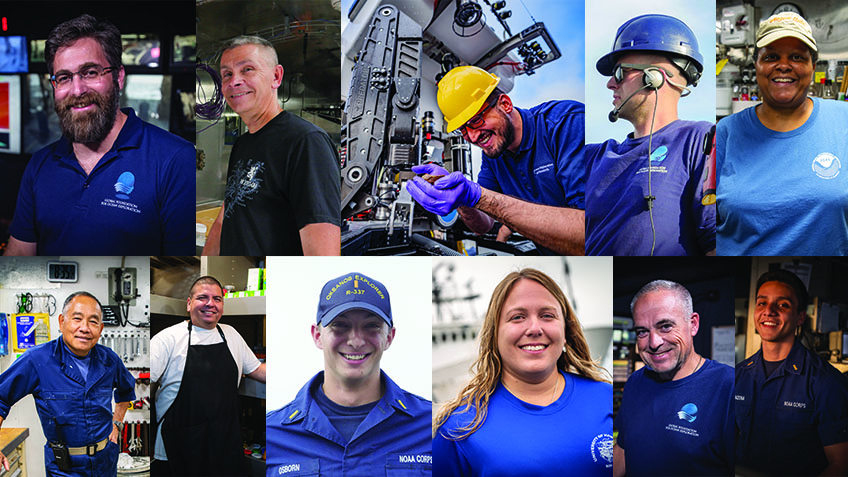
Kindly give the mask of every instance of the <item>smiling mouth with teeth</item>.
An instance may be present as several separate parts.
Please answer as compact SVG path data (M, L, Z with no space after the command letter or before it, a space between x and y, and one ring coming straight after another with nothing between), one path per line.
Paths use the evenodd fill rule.
M340 353L345 359L353 361L359 361L364 359L369 355L367 354L352 354Z
M547 348L547 345L523 345L525 346L520 346L521 349L529 351L538 351Z

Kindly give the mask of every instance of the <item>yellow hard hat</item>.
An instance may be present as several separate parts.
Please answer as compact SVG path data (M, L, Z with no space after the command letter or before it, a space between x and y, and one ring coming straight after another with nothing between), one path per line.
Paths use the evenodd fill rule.
M478 112L489 95L499 83L500 78L478 67L472 66L459 66L449 71L438 83L437 103L447 122L447 131L452 132L464 124Z

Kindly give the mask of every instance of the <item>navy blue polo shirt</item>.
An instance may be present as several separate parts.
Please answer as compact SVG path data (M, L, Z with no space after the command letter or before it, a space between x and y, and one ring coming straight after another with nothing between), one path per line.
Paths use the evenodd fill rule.
M339 476L373 476L382 475L397 476L430 475L432 471L432 455L431 432L432 408L431 402L401 389L381 370L381 379L386 392L359 425L350 439L345 439L332 423L313 397L324 380L324 373L320 372L299 391L294 401L279 409L266 414L266 434L267 448L266 475L302 476L306 475Z
M12 237L25 242L36 242L38 255L194 255L195 156L193 144L139 119L131 108L126 108L127 119L112 147L87 175L78 162L70 142L64 137L35 153L27 165L19 190L15 214L10 230Z
M491 158L483 154L477 183L482 187L530 202L552 206L585 209L584 190L585 185L583 148L585 143L584 124L584 104L573 101L563 100L543 103L528 110L515 108L520 114L522 122L522 139L517 151L513 153L507 150L498 158ZM540 248L540 253L554 253L548 250Z
M818 475L828 464L823 447L848 441L848 379L831 365L809 350L796 340L788 356L773 374L767 378L763 361L762 349L736 366L735 400L737 437L736 463L772 475Z

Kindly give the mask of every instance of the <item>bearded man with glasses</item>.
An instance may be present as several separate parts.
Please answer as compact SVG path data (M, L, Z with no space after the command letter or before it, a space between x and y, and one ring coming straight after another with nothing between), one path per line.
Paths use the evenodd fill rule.
M510 97L498 87L500 78L478 67L462 66L450 70L439 82L437 97L439 107L445 117L447 133L458 130L467 141L481 148L483 152L482 163L476 184L458 171L451 173L436 164L425 164L413 167L412 171L442 177L432 184L417 176L406 185L413 198L427 210L438 215L447 215L456 210L469 229L480 234L490 231L496 220L503 224L498 234L499 241L515 231L532 240L541 254L584 255L584 107L582 103L567 100L546 102L526 110L515 107Z
M131 108L119 109L119 96L125 82L125 72L121 62L122 47L120 31L108 21L83 15L59 25L50 32L45 47L45 57L54 93L54 105L63 137L34 154L23 175L6 255L176 255L195 254L193 231L195 193L193 144L140 120Z

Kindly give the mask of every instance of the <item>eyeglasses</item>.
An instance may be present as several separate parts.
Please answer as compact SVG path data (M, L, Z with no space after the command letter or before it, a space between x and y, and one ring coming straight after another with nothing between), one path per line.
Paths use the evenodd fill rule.
M485 124L485 120L483 117L487 110L491 109L497 102L501 96L499 96L492 101L485 104L483 109L470 119L462 126L458 130L463 136L467 136L468 128L477 129L481 127Z
M108 73L119 68L113 66L107 67L103 67L99 65L92 65L86 67L75 73L67 72L61 72L50 77L51 83L55 89L62 89L71 85L73 81L73 76L78 75L85 85L90 85L98 84L104 74Z
M649 68L653 68L663 70L668 77L672 77L675 76L671 72L664 68L656 65L646 64L619 63L615 65L613 72L613 77L617 85L620 84L624 79L625 74L631 70L638 70L643 71Z

